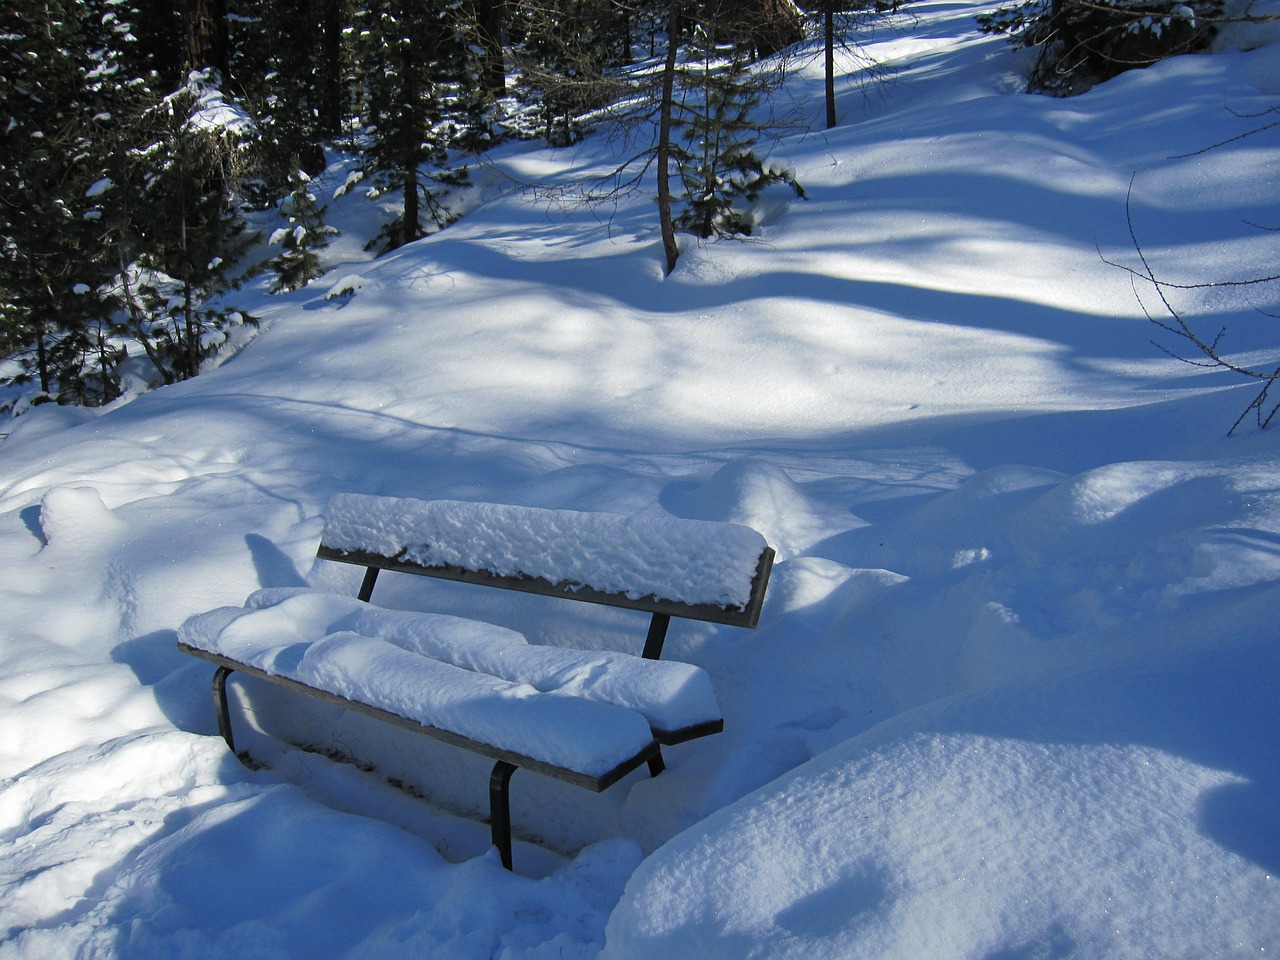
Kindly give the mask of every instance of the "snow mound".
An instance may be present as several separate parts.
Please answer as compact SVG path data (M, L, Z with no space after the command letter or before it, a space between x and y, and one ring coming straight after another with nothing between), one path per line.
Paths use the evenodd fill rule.
M763 458L746 458L733 461L720 468L704 483L692 489L677 489L666 497L667 507L680 516L704 520L737 523L759 530L784 560L801 552L830 530L825 518L818 516L804 493L783 468Z
M357 274L347 274L335 281L330 287L326 295L326 299L333 300L352 296L364 286L366 281L363 275Z
M41 532L48 545L58 550L68 551L98 549L104 541L119 537L125 527L105 505L97 489L90 487L55 487L47 492L41 502L39 518Z
M754 958L1072 957L1077 958L1214 957L1266 955L1280 944L1280 916L1274 909L1280 865L1280 816L1274 802L1280 753L1273 737L1241 744L1232 733L1237 722L1273 730L1280 713L1264 679L1280 668L1280 655L1270 644L1161 666L1123 669L993 693L959 697L897 718L832 749L668 843L639 867L610 922L604 960ZM1206 761L1226 754L1237 772L1227 772Z

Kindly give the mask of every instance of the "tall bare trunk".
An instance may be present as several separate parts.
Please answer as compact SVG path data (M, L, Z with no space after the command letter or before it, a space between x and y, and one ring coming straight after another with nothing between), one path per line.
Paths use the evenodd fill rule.
M185 24L187 61L190 69L216 68L224 80L229 79L229 41L226 5L225 0L186 0L184 20Z
M670 0L668 22L668 46L662 80L657 151L657 198L667 275L673 271L679 255L679 250L675 236L670 188L670 168L673 107L681 9L681 0Z
M826 123L828 129L832 128L837 125L834 79L834 12L835 0L826 0L824 18Z

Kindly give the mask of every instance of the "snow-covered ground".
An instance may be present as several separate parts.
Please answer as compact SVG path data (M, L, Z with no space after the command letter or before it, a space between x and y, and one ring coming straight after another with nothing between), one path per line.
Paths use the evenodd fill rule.
M1002 41L977 34L969 4L926 2L910 32L874 36L868 48L896 72L869 95L842 83L840 127L786 137L779 146L810 199L770 202L757 242L687 246L674 275L664 279L652 202L639 193L608 213L550 208L504 184L607 168L612 145L597 139L565 152L510 145L476 176L486 199L451 229L374 262L349 262L302 291L244 304L264 317L264 332L219 369L101 412L41 407L11 422L0 452L0 957L471 958L1070 958L1266 956L1280 951L1280 434L1252 426L1224 435L1255 389L1226 373L1183 365L1160 352L1127 274L1103 260L1137 263L1124 210L1131 179L1133 230L1154 267L1179 283L1241 279L1276 273L1280 142L1275 129L1238 140L1280 104L1276 25L1235 28L1216 53L1169 60L1066 101L1016 94L1020 58ZM352 572L313 560L328 497L338 492L496 502L740 522L762 532L779 556L758 630L673 623L666 654L707 670L726 718L725 733L667 750L668 771L652 781L637 774L599 796L523 772L513 782L513 807L519 874L502 870L482 822L485 765L341 720L312 737L418 771L426 801L361 770L251 734L246 743L267 769L245 769L216 737L207 665L175 650L183 620L266 587L322 586L353 594ZM389 576L378 587L383 606L465 613L560 647L640 649L643 615ZM1229 353L1277 365L1274 286L1182 291L1178 306L1226 330ZM817 63L788 86L812 118L822 115ZM265 726L280 705L244 689Z

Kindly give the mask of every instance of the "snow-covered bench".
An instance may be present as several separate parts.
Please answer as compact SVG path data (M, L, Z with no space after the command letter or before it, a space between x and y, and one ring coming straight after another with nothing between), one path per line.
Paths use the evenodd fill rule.
M671 616L753 627L757 622L774 555L759 533L739 525L485 504L342 495L331 500L318 557L367 567L357 598L304 588L259 590L241 608L224 607L189 619L179 631L179 648L218 665L213 684L220 732L235 752L225 680L235 670L479 753L496 761L490 780L491 830L505 866L511 867L509 780L520 767L600 792L646 763L654 776L664 768L660 749L724 729L709 677L694 665L658 660ZM369 603L379 570L384 569L640 610L652 614L643 656L532 645L514 630L458 617L381 609Z

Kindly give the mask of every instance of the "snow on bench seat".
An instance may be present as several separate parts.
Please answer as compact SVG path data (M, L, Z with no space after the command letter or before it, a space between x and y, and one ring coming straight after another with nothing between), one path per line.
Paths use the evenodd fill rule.
M448 577L450 572L477 572L508 581L500 585L652 610L674 604L677 615L754 627L772 552L759 532L738 524L680 519L663 515L627 515L444 500L428 501L340 493L330 500L319 556ZM544 583L548 590L518 585Z
M655 737L661 742L679 742L722 722L708 676L696 666L670 661L650 661L620 653L579 651L529 645L521 634L498 626L450 616L380 609L356 599L303 588L258 591L240 608L224 607L190 618L180 629L180 641L193 652L202 651L275 677L283 677L357 703L363 703L467 739L590 776L600 776L639 754Z

